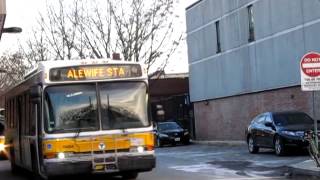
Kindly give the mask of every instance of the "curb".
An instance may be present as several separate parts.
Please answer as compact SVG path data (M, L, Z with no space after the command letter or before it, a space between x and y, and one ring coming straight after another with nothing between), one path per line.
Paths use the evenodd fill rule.
M288 169L292 176L297 176L301 175L306 176L320 177L320 168L315 166L313 160L308 160L301 163L294 165L288 166Z
M246 141L203 141L193 140L190 142L194 144L207 145L221 145L236 146L241 146L246 145Z

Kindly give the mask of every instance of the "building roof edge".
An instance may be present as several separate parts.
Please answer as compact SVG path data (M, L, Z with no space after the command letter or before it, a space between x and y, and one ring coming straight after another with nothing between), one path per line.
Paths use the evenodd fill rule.
M204 0L199 0L195 2L187 7L186 8L185 10L188 10L200 3L200 2Z

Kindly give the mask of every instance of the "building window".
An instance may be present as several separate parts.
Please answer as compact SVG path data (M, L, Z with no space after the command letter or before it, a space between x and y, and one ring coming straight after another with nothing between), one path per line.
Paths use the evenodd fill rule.
M216 35L217 49L216 53L220 53L221 52L221 48L220 35L220 28L219 21L217 21L216 23L215 21L216 31Z
M254 22L253 7L254 6L250 5L246 8L248 9L248 13L249 29L249 37L248 41L251 42L255 40L254 29Z

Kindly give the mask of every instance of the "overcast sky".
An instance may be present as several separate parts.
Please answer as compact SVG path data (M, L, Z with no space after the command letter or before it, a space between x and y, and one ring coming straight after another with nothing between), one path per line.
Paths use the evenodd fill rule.
M22 28L23 32L19 34L3 34L1 39L0 48L0 54L7 50L11 51L15 51L17 48L17 43L19 40L22 41L29 35L31 31L33 26L37 25L37 18L40 11L45 9L46 5L45 0L6 0L7 5L6 6L7 11L7 15L5 23L5 27L17 26ZM172 57L171 61L165 71L169 73L182 72L188 72L188 65L186 47L185 43L182 43L176 54ZM180 15L182 25L175 26L178 28L184 28L181 30L185 31L185 8L195 2L197 0L180 0L180 7L177 7Z

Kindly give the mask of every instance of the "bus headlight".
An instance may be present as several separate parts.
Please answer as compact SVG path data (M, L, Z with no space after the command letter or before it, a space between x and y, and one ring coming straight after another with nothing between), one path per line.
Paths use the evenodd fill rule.
M4 144L0 144L0 152L5 150L5 145Z
M144 152L144 147L140 146L138 148L137 146L137 151L140 153Z
M143 146L139 146L137 147L132 147L130 148L130 152L135 152L142 153L146 150L145 149Z
M65 154L63 153L58 153L57 157L60 159L65 159Z

